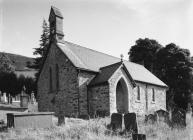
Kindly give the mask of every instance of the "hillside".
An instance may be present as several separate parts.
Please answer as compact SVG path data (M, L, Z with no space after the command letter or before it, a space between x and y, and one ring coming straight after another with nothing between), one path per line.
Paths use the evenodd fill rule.
M15 70L18 71L30 70L31 69L27 68L27 63L33 64L34 61L33 58L28 57L16 54L7 53L3 52L0 52L0 55L4 54L5 55L12 61L14 66L15 66Z

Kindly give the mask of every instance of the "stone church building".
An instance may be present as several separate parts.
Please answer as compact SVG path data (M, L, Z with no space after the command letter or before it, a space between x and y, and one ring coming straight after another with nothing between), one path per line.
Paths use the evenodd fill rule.
M78 115L93 114L105 112L105 115L109 115L115 112L125 113L130 112L135 112L142 115L151 113L159 109L166 110L166 95L167 85L155 76L143 66L138 64L134 63L100 52L68 42L64 40L63 25L63 17L60 11L56 8L52 6L49 17L50 29L50 40L49 49L38 80L38 94L39 104L38 102L39 111L61 111L65 113L65 115Z

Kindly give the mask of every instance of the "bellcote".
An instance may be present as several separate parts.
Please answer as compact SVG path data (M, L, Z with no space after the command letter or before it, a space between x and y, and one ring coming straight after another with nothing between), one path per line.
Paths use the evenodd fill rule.
M50 12L49 18L50 34L51 39L53 39L53 38L57 40L63 40L64 35L63 30L63 17L59 9L56 8L52 6Z

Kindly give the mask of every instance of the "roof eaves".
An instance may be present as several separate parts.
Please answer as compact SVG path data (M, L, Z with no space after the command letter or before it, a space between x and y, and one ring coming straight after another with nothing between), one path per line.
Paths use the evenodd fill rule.
M157 86L168 89L169 87L166 85L162 85L153 83L147 82L137 80L133 80L140 83L142 83L147 84L155 86Z
M106 82L102 82L94 84L89 84L88 87L94 87L103 85L107 85L108 83L108 81L104 81Z
M123 62L123 67L126 73L130 79L133 86L136 87L136 84L133 78L132 77L124 64Z

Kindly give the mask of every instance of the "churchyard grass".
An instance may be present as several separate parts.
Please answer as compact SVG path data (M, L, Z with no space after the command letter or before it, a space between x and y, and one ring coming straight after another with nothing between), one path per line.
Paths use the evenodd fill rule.
M20 130L10 129L6 132L1 132L0 135L0 139L5 140L9 139L14 140L69 140L71 139L74 140L127 140L132 139L124 136L119 136L115 134L114 135L108 130L106 126L110 123L110 118L101 118L103 119L98 118L89 120L76 119L72 118L66 118L66 124L62 126L57 126L57 118L53 116L53 121L54 125L52 128L48 129L40 129L36 128L30 129L26 129ZM139 119L139 133L145 133L147 137L147 140L188 140L188 133L187 129L183 128L174 128L172 129L164 123L154 124L147 124L143 123L143 121Z

